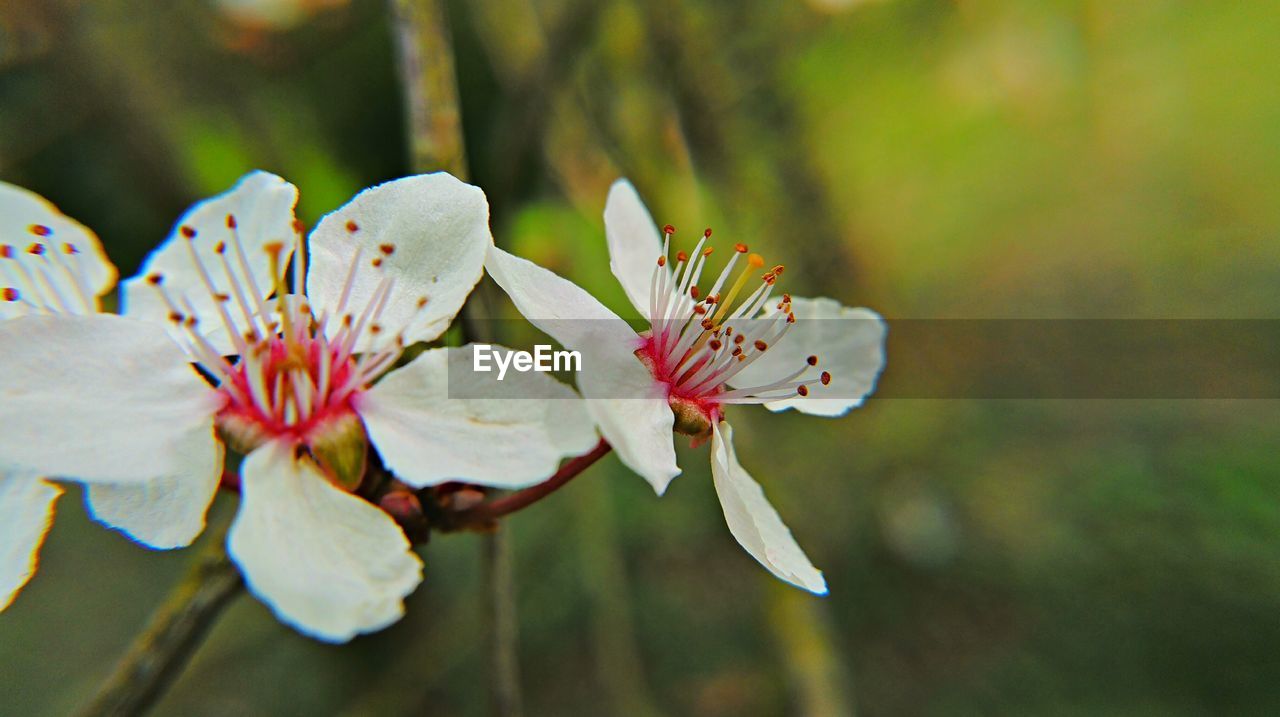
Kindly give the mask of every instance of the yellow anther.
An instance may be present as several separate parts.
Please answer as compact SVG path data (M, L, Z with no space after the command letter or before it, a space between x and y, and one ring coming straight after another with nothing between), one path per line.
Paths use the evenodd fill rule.
M752 253L747 258L747 264L737 278L724 299L718 302L720 306L714 317L714 321L719 322L728 313L731 306L752 273L764 265L764 259L758 254Z

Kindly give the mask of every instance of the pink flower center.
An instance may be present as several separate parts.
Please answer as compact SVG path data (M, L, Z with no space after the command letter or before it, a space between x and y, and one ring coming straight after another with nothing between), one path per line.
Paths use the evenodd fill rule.
M216 421L221 432L238 450L247 450L267 440L283 440L314 447L322 432L335 427L342 431L358 425L354 400L399 359L404 349L403 329L392 332L378 322L393 296L394 278L384 275L363 308L348 310L356 275L361 270L383 273L384 258L394 253L396 247L384 243L370 262L361 261L359 251L351 263L335 314L316 317L302 290L306 267L306 247L298 229L295 243L292 294L289 290L282 260L283 242L266 243L275 298L267 300L250 273L234 215L226 216L227 238L213 243L214 267L193 246L200 238L194 227L180 227L205 290L212 297L224 330L233 340L235 356L228 358L212 344L186 298L168 291L161 273L146 277L168 304L171 322L182 329L199 368L213 381L224 402ZM348 221L347 231L354 236L360 227ZM419 310L426 306L426 298L417 300ZM213 279L220 274L221 286Z
M817 377L800 381L800 376L818 363L818 356L811 356L798 368L761 385L746 387L731 384L736 376L784 339L795 320L789 295L784 293L771 312L764 313L772 298L773 287L785 269L781 264L761 273L765 260L740 243L708 292L697 285L713 248L706 245L712 230L706 230L691 255L677 251L674 272L667 269L670 241L675 229L668 224L664 229L664 248L652 275L650 297L650 329L636 354L659 382L668 385L670 402L677 418L677 431L698 434L720 419L725 405L774 401L809 394L811 384L829 384L831 375L825 371ZM746 264L731 285L728 280L743 256ZM753 290L744 293L753 276L759 276Z
M366 387L367 380L356 359L328 341L324 336L306 335L294 344L276 336L261 343L233 365L231 373L218 385L226 404L218 415L218 423L226 428L232 426L275 438L285 438L297 443L310 444L314 432L337 420L354 415L352 398Z

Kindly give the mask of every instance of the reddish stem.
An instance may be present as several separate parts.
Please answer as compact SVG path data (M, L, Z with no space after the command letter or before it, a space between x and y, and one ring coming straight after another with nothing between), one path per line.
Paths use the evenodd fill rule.
M458 514L459 524L478 523L492 521L522 509L538 501L557 490L611 451L612 446L602 438L597 445L588 453L575 457L566 463L551 477L542 483L511 493Z
M238 471L224 468L220 481L220 487L226 490L237 493L240 491L240 476Z

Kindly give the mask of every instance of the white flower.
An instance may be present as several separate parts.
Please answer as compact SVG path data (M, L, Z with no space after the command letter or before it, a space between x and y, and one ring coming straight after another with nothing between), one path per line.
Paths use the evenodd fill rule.
M228 548L252 591L270 605L280 619L317 638L338 642L392 624L403 612L403 598L421 581L422 567L401 530L387 514L353 493L364 471L366 437L398 479L417 488L453 480L502 487L528 486L553 472L561 456L587 451L595 441L594 427L577 400L504 400L535 394L549 398L572 398L574 393L543 374L523 376L525 385L486 383L484 398L449 399L449 365L467 350L430 349L382 380L410 342L434 340L444 332L481 275L489 234L487 201L480 190L443 173L404 178L366 190L320 222L305 245L293 217L297 189L278 177L260 172L249 175L227 193L194 206L136 277L124 282L125 317L24 317L0 326L0 467L85 480L174 479L165 496L93 491L89 497L98 516L136 535L166 525L178 512L206 510L221 475L220 438L246 456L240 468L241 505L228 537ZM293 287L286 286L286 264L294 260Z
M31 314L90 314L98 311L98 299L115 285L116 271L104 255L98 240L90 230L64 215L42 197L19 187L0 182L0 321ZM0 611L7 607L37 568L39 548L52 521L54 504L62 489L33 473L0 467Z
M858 405L871 391L884 362L884 323L873 311L843 307L831 299L771 298L782 266L764 270L764 260L739 244L708 291L697 286L710 254L708 229L691 254L677 253L674 273L667 262L672 228L665 227L662 238L632 185L621 179L611 188L604 214L611 268L636 310L649 321L649 330L638 333L581 288L547 270L498 249L490 248L485 267L525 317L565 345L584 354L579 386L604 438L614 446L623 462L649 481L660 495L678 473L672 431L693 435L696 444L710 437L713 479L729 528L741 545L777 577L815 593L826 593L825 579L811 564L756 483L737 461L724 411L729 405L762 403L774 411L792 408L815 415L837 416ZM742 263L746 265L734 279L733 269Z

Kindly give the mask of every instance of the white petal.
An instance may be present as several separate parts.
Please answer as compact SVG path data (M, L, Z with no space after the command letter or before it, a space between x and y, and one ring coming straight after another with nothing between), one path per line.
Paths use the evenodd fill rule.
M510 297L518 310L526 319L568 348L580 350L588 343L588 336L603 337L618 344L629 343L635 348L641 341L628 324L579 286L536 264L492 246L488 252L485 267L489 274Z
M772 412L793 408L805 414L831 417L839 416L860 405L874 390L877 379L885 364L884 344L888 327L879 315L869 309L844 307L833 299L792 297L792 306L796 319L786 336L730 381L735 387L752 387L765 385L783 378L804 366L809 356L818 355L819 363L801 376L800 380L813 378L828 370L832 377L830 385L813 384L807 397L798 396L765 404ZM776 312L776 306L770 305L766 316Z
M385 512L331 484L309 459L295 457L293 446L269 442L246 457L241 469L242 502L228 538L229 553L239 566L251 591L266 603L282 621L317 639L338 643L389 626L404 614L403 600L422 580L422 565L401 530Z
M294 211L298 196L297 188L274 174L258 171L248 174L225 193L197 203L182 216L165 242L153 251L138 274L123 283L123 314L161 324L181 341L185 333L170 321L171 308L147 278L156 274L163 276L163 286L183 314L194 314L205 337L223 353L234 353L234 344L219 308L220 303L238 334L243 334L250 327L232 285L238 285L250 314L257 314L260 301L272 294L275 287L267 245L282 244L279 262L284 267L292 254L297 239ZM199 268L203 267L215 291L210 291ZM188 239L183 229L196 231L194 237ZM227 297L222 302L214 295L219 293ZM234 217L234 230L228 219ZM192 248L200 261L193 259Z
M394 281L392 294L378 321L392 333L404 330L406 342L429 341L443 334L482 275L485 250L493 244L488 225L489 208L483 191L444 172L403 178L367 189L341 208L324 217L310 237L310 266L306 288L318 315L326 313L332 318L352 313L356 318L374 300L376 289L385 278ZM355 276L345 306L342 299L348 276L354 266ZM341 322L330 320L329 327L337 327Z
M629 299L642 317L649 318L651 283L657 260L662 254L662 239L650 214L633 186L626 179L619 179L611 186L604 211L604 219L612 272L622 285ZM658 269L669 275L671 270L668 265Z
M780 579L817 594L826 594L827 587L821 572L812 565L764 494L760 486L739 464L732 443L732 429L726 422L713 427L712 444L712 471L715 488L720 499L730 531L747 552Z
M583 371L579 373L578 384L591 415L602 435L613 447L622 462L650 483L658 495L662 495L672 480L681 472L676 462L673 431L674 416L667 399L667 386L654 381L648 369L627 350L618 350L614 344L602 340L594 343L588 342L583 351Z
M537 265L493 247L485 265L490 274L508 294L524 317L568 348L583 352L583 368L577 380L588 408L603 435L626 465L646 479L660 495L680 470L676 464L672 428L675 420L666 399L667 386L657 382L634 354L641 341L628 325L580 287Z
M103 313L92 316L28 316L0 323L0 466L54 477L96 482L135 483L157 478L207 474L215 470L218 457L212 417L220 405L217 395L189 364L183 352L158 325Z
M598 439L593 423L577 393L545 373L508 371L500 382L496 374L473 371L473 344L461 348L428 350L406 366L389 374L369 391L357 398L357 408L384 463L401 480L419 488L452 480L513 489L540 482L555 472L562 458L588 452ZM506 355L511 350L495 345L491 349Z
M0 610L5 610L34 573L38 563L38 551L52 522L54 503L61 493L61 489L38 478L0 471L0 584Z
M187 546L203 531L207 511L216 493L221 477L221 445L213 468L202 473L155 479L139 484L90 484L86 486L85 499L87 508L94 519L110 527L120 530L135 540L155 549L169 549Z
M64 215L52 204L39 195L17 186L0 182L0 320L31 313L95 313L98 309L98 299L115 285L118 273L106 256L96 235L78 222Z

